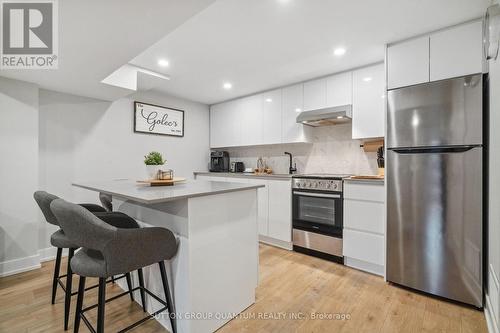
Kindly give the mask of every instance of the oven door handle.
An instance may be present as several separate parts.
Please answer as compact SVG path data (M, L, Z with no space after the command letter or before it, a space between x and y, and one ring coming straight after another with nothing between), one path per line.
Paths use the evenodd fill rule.
M299 195L312 197L325 198L341 198L340 194L321 194L308 192L294 191L293 192L294 195Z

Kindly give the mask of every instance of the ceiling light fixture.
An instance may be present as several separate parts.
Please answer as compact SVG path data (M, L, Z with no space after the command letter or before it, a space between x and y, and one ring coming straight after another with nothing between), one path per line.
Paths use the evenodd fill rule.
M362 79L364 80L362 81L368 82L372 80L372 78L370 77L366 77Z
M341 56L345 54L346 53L346 49L341 47L337 48L334 51L334 55L337 56Z
M270 98L266 98L265 101L268 102L272 102L272 99Z
M164 59L160 59L159 61L158 59L158 65L162 67L168 67L169 65L169 64L168 60Z
M297 108L296 107L295 112L300 112L303 110L301 108Z
M228 82L227 82L223 84L223 88L227 90L231 89L232 88L232 84Z

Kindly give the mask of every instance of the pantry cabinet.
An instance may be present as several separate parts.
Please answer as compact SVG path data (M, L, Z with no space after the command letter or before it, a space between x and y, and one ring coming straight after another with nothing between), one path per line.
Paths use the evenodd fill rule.
M353 83L352 102L352 108L353 112L352 121L352 139L362 139L384 137L385 133L385 77L384 64L378 64L376 65L363 68L353 71L352 78Z

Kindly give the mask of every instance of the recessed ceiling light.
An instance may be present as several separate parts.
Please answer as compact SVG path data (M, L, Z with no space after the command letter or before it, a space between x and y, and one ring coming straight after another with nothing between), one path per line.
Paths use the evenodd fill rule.
M272 99L270 98L266 98L265 101L268 102L272 102Z
M362 81L368 82L372 80L372 78L370 77L366 77L362 79L364 80Z
M162 67L168 67L169 65L169 64L168 60L164 59L160 59L159 61L158 59L158 65Z
M223 88L227 90L231 89L232 88L232 84L228 82L226 82L223 84Z
M303 110L301 108L297 108L296 107L295 112L300 112Z
M337 48L334 51L334 55L337 56L341 56L345 54L346 53L346 49L341 47Z
M337 119L343 119L343 116L337 116Z

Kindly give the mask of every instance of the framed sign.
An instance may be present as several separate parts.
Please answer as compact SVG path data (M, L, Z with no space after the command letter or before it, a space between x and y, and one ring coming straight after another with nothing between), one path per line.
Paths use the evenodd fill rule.
M149 104L135 101L134 104L134 132L183 137L184 135L184 111L176 109Z

